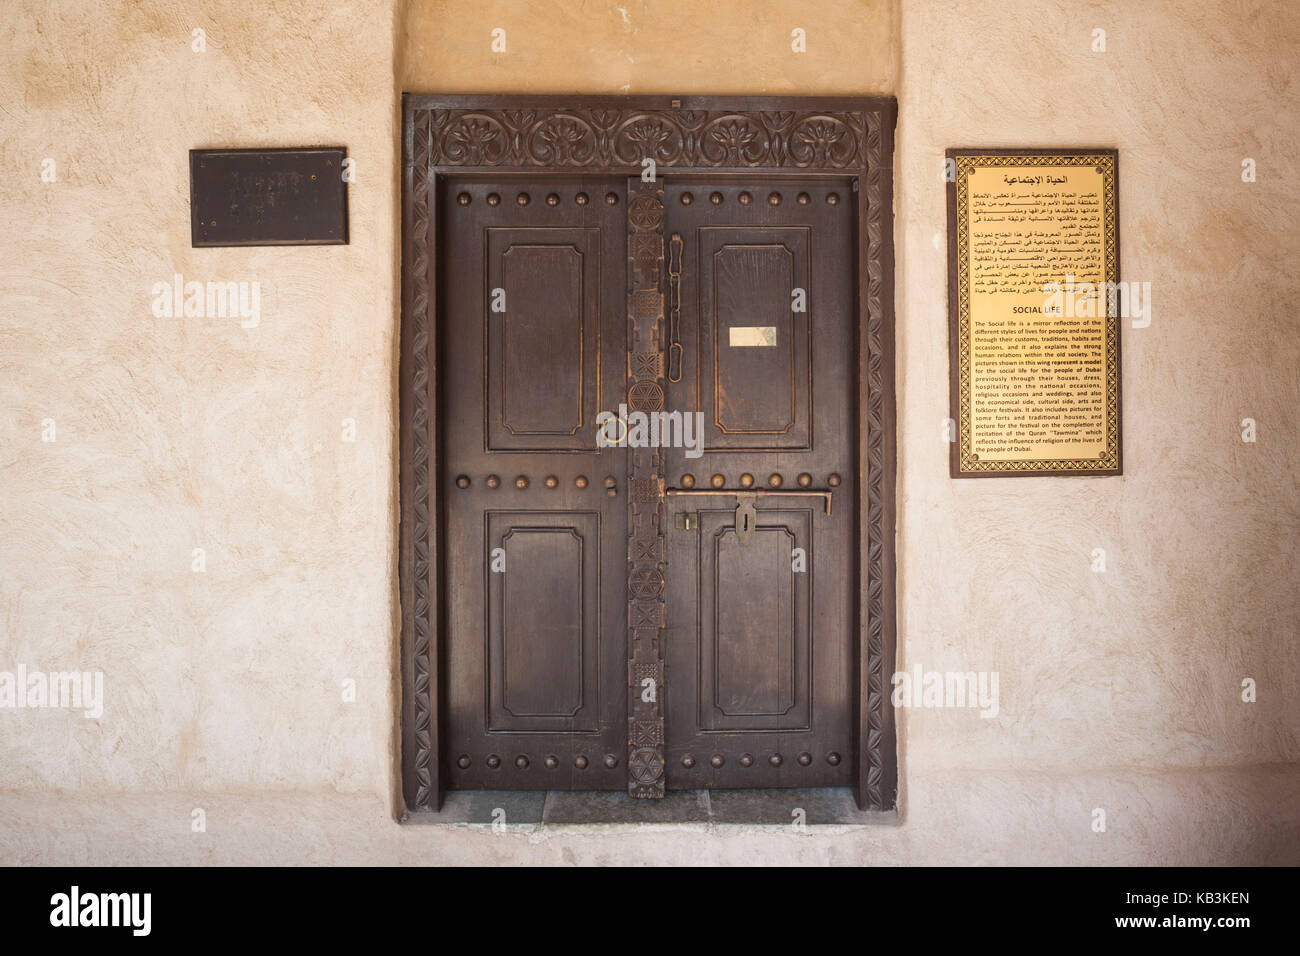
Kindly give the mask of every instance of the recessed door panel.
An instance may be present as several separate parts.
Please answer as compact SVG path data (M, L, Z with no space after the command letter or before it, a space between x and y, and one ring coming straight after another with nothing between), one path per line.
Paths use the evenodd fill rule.
M593 446L599 367L599 229L535 228L488 228L487 233L487 269L484 318L487 346L486 391L486 428L488 451L584 450Z
M806 571L795 571L792 556L796 548L811 549L812 511L765 511L749 542L741 544L736 531L734 510L707 510L699 512L699 646L698 663L699 729L717 732L748 730L808 730L811 692L809 681L809 579Z
M810 356L810 327L807 310L810 243L808 227L767 228L700 227L695 238L699 252L699 406L705 413L707 448L806 449L810 443L812 390Z
M485 629L489 685L489 733L550 731L576 733L599 732L599 647L601 640L617 640L618 636L600 634L600 550L599 513L490 511L487 515L487 617Z

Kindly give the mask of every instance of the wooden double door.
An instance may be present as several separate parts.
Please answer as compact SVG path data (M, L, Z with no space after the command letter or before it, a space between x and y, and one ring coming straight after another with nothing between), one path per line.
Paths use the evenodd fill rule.
M653 798L669 789L837 786L855 783L858 715L858 445L856 179L848 176L732 175L662 171L654 178L553 173L439 178L437 197L438 498L442 503L442 681L439 725L447 786L454 789L610 789Z

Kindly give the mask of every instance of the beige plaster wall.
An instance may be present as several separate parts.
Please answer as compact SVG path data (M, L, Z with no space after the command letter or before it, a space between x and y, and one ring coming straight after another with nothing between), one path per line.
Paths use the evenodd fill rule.
M898 59L895 0L818 0L810 4L789 0L712 0L700 2L657 0L547 0L525 3L514 0L484 0L470 4L433 0L409 0L400 76L404 90L424 92L523 92L833 94L894 92ZM493 29L505 30L506 54L493 53L491 41ZM805 30L807 53L792 53L792 30Z
M1300 253L1297 54L1300 50L1300 9L1291 3L1094 3L966 2L904 3L898 165L901 601L902 664L938 669L999 670L1002 712L996 720L971 720L960 711L909 711L902 723L908 766L980 768L1199 767L1292 763L1300 759L1300 497L1296 480L1300 457L1300 323L1292 306L1300 292L1294 261ZM1125 476L1116 478L949 480L941 422L948 414L946 207L941 183L944 148L954 146L1118 146L1122 276L1152 285L1151 327L1122 330ZM1242 678L1259 681L1259 702L1242 704ZM1241 421L1257 421L1258 442L1243 444ZM1241 181L1244 157L1257 161L1257 182ZM1105 549L1106 572L1091 571L1092 549ZM1106 53L1091 51L1095 28L1105 30Z
M0 711L0 862L310 861L327 862L1300 862L1300 627L1297 385L1297 87L1300 11L1287 2L1097 3L1019 0L642 3L263 0L104 2L21 0L10 14L0 84L0 442L0 666L105 671L105 719L95 722L65 711ZM398 826L395 801L394 386L398 97L401 91L896 93L901 101L897 169L900 667L999 671L1002 712L988 721L967 710L902 712L902 823L797 834L743 827L513 830ZM1120 150L1123 276L1153 283L1152 327L1124 332L1125 478L952 481L946 477L947 353L942 150L949 145L1116 145ZM191 250L185 151L196 147L344 144L355 161L349 247ZM179 272L187 279L261 282L262 321L154 318L150 286ZM1243 676L1259 680L1259 703L1240 703ZM790 54L792 28L808 30L808 53ZM1108 833L1091 833L1092 808L1108 809ZM190 833L192 808L208 811L208 833ZM492 28L507 30L507 54L490 53ZM1243 417L1258 421L1258 442L1240 442ZM1245 156L1258 161L1258 182L1240 182ZM1107 550L1106 573L1089 570L1094 547ZM1090 52L1095 27L1107 30L1107 53ZM44 158L56 160L58 182L40 181ZM192 29L207 30L206 52L191 51ZM342 702L342 680L356 680L357 702ZM56 420L56 442L41 441L44 419ZM356 442L341 440L343 419L356 421ZM201 546L208 570L190 570Z
M126 791L317 788L382 792L388 786L393 682L394 252L397 176L393 8L372 2L184 3L173 0L88 4L83 0L27 0L9 12L0 94L5 184L1 196L0 430L4 451L0 498L0 668L104 671L106 712L102 722L59 711L0 711L0 786L13 790ZM349 246L242 249L191 249L187 152L191 147L344 144L355 161ZM245 330L237 319L155 319L151 286L178 273L187 280L260 282L261 322ZM342 703L343 679L358 681L358 703ZM341 441L344 418L356 419L356 443ZM206 572L191 571L194 548L206 550ZM45 158L54 159L57 182L40 180ZM192 50L193 29L206 30L206 51ZM55 442L41 441L45 419L55 420Z

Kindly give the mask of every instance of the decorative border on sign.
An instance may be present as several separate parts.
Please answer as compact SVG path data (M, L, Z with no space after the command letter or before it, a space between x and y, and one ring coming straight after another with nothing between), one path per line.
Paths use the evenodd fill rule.
M1060 153L1024 151L1009 155L991 151L986 154L955 155L955 170L956 308L955 348L957 361L958 449L955 475L1001 475L1118 474L1121 467L1119 316L1110 316L1106 324L1106 382L1107 452L1097 459L1029 459L981 461L973 457L971 447L969 257L968 205L969 175L979 167L1094 166L1103 178L1103 231L1105 246L1104 281L1119 282L1117 189L1116 184L1116 157L1113 152L1088 152Z

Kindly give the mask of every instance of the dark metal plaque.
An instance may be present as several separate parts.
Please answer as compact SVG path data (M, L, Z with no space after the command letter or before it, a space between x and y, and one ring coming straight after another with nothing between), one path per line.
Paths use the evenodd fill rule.
M190 150L192 241L194 247L271 245L348 244L347 191L343 167L347 151L342 147L275 149Z

